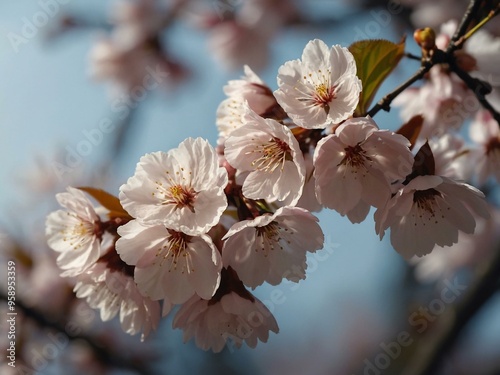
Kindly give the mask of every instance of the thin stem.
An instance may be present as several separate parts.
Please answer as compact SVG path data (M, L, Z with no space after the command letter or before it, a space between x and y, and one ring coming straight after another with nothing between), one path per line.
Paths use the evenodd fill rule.
M487 100L485 96L491 92L492 88L490 84L486 82L480 80L471 76L467 73L454 64L450 64L450 67L462 80L471 89L482 106L489 111L500 126L500 114Z
M390 105L394 99L411 85L415 82L423 78L424 76L430 69L434 64L433 62L429 61L425 61L416 73L406 81L384 97L367 112L367 116L368 115L372 117L377 114L381 110L390 111Z
M457 41L455 43L456 49L458 49L462 48L462 45L488 22L493 18L500 13L500 3L496 8L489 12L487 16L482 20L474 27L470 30L463 36Z
M468 289L463 299L452 310L451 308L443 313L437 322L436 335L429 338L421 343L418 350L414 353L413 360L409 362L405 375L432 375L438 370L441 363L442 358L446 355L456 342L463 330L475 315L498 290L498 284L500 272L500 249L497 249L490 262L485 262L483 267L477 274L476 282Z
M403 55L406 57L413 60L421 61L422 59L422 57L420 56L418 56L408 52L407 52Z
M451 39L446 51L447 55L452 53L459 48L455 43L457 41L464 35L466 31L476 14L480 6L481 0L471 0L467 9L457 29Z

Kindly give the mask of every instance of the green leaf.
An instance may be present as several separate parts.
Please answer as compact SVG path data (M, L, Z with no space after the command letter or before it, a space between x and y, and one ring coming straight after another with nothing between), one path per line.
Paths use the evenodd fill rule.
M363 90L360 95L360 99L355 112L355 116L365 116L372 101L377 91L385 79L393 70L397 65L403 56L405 48L405 39L404 36L400 43L396 44L387 40L362 40L354 43L348 48L355 58L357 69L357 74L362 82Z
M96 200L104 207L110 211L108 214L109 218L122 217L131 218L129 214L123 208L118 198L103 190L91 187L78 187L78 189L84 191L90 195Z

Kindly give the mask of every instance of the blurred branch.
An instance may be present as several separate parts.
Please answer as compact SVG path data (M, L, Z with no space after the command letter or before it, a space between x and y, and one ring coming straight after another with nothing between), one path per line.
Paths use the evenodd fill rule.
M418 350L414 353L413 360L410 360L405 371L405 375L429 375L437 373L442 360L445 356L453 347L463 330L476 314L498 290L498 284L500 277L500 247L490 261L485 263L482 268L478 270L477 274L476 281L467 291L463 299L457 303L454 309L447 310L439 319L436 323L436 335L431 336L423 340Z
M464 35L472 21L476 15L482 1L483 0L471 0L467 9L460 23L451 39L446 51L448 54L452 53L459 48L456 42Z
M97 360L106 365L117 368L133 370L137 373L143 375L153 374L152 370L148 368L147 361L151 358L140 358L123 355L113 351L107 346L100 345L96 339L88 335L83 334L67 335L66 333L65 324L58 321L51 321L41 312L33 308L27 306L18 298L16 298L16 309L20 309L25 317L35 322L40 326L60 332L67 336L70 341L81 340L85 342L93 351ZM0 292L0 300L7 301L7 297L4 292Z
M490 93L491 93L492 89L491 85L488 83L480 80L471 76L466 72L461 69L453 63L454 64L450 64L450 68L462 79L467 86L471 89L482 106L489 111L500 127L500 113L496 111L494 107L486 100L485 96Z

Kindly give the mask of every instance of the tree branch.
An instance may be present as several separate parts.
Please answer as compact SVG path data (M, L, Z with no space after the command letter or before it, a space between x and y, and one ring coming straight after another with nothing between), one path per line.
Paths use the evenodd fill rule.
M473 92L480 103L483 107L489 111L500 127L500 114L487 100L485 96L490 93L491 93L492 89L491 85L488 83L478 79L471 76L465 71L461 69L453 63L454 64L450 64L450 68L460 77Z
M459 49L461 45L455 43L464 35L466 31L476 14L480 6L481 0L471 0L465 13L460 23L451 39L451 40L447 47L446 54L452 54L455 50Z
M88 344L94 353L97 359L103 364L117 368L133 370L142 375L153 374L152 370L149 369L146 364L148 358L137 360L137 358L123 355L123 356L98 343L96 339L90 336L83 334L75 334L69 335L66 333L65 324L49 320L44 314L37 310L27 306L20 300L16 298L15 304L16 309L22 310L23 315L37 323L40 326L48 328L62 333L66 335L70 341L81 340ZM7 296L2 292L0 292L0 300L7 301Z
M390 111L390 105L394 99L411 85L415 82L423 78L424 76L430 69L435 63L431 61L424 61L418 71L411 77L406 81L391 92L385 96L373 107L366 114L372 117L377 114L381 110Z
M485 263L481 269L477 272L476 282L464 293L466 293L462 300L458 302L454 309L450 308L442 314L436 324L437 335L430 337L422 342L418 349L414 354L413 361L410 361L404 375L430 375L436 373L439 368L442 359L450 350L454 345L467 324L475 315L498 290L498 284L500 277L500 249L497 249L490 261Z

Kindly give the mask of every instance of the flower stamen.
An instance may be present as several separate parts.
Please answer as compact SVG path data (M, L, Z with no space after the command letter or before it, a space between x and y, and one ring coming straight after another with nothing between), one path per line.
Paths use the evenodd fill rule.
M252 166L261 171L273 173L279 165L283 171L285 161L292 160L291 150L288 144L280 139L275 137L273 137L269 142L259 145L252 151L246 154L255 153L259 153L262 155L251 162Z

